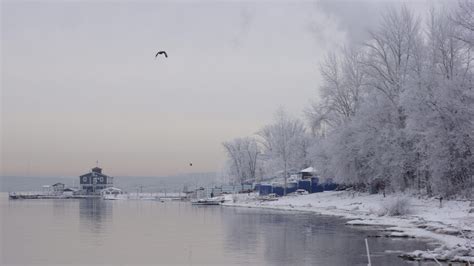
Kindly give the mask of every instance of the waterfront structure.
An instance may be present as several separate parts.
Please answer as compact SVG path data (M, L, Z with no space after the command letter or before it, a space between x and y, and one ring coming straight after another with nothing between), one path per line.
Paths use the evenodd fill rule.
M74 196L74 193L78 190L76 190L72 188L65 188L62 193L65 196L70 197Z
M316 172L316 171L313 167L310 167L306 168L300 171L299 174L301 175L301 179L309 179L313 176L315 176Z
M94 167L90 172L80 176L80 187L82 191L86 194L100 194L100 190L113 186L113 176L108 176L102 173L102 168L98 167Z
M61 183L56 183L51 186L54 193L55 192L63 192L65 188L65 184Z
M100 193L103 199L110 200L124 199L128 199L128 195L121 190L121 189L114 187L108 187L104 189L103 188Z

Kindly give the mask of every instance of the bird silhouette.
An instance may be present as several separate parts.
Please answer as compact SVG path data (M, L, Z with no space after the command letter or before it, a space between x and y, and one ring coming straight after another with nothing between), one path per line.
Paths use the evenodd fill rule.
M165 58L169 57L168 56L166 52L164 51L158 51L155 56L156 59L158 55L160 55L164 54Z
M192 166L192 163L188 164L191 166Z

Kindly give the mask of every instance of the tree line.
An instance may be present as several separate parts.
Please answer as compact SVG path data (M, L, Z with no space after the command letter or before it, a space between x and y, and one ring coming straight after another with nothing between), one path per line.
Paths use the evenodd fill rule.
M474 94L473 83L474 1L460 0L453 10L430 10L429 15L423 20L417 17L406 7L386 9L378 26L369 30L370 38L361 45L336 49L328 54L320 67L322 81L318 89L319 97L307 106L301 119L290 115L282 109L277 110L273 123L264 126L255 135L227 141L223 145L228 156L228 170L236 182L257 181L264 177L282 176L287 181L288 173L313 165L321 177L332 178L338 182L364 189L396 191L411 189L430 195L437 194L447 196L471 193L474 171L474 158L472 154L474 146Z

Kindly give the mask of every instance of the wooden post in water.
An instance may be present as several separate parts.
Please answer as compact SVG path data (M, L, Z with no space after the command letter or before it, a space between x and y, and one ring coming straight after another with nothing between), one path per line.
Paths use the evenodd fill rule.
M368 266L372 266L371 263L369 248L367 238L365 238L365 242L367 254L368 260Z

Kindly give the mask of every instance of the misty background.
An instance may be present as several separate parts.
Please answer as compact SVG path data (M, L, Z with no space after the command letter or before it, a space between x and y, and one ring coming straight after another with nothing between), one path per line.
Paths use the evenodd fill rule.
M192 176L196 173L219 172L226 160L221 142L239 136L253 134L271 119L278 106L283 106L291 113L300 115L307 104L317 96L317 88L320 83L319 64L328 50L350 43L360 43L367 37L366 28L379 19L378 12L388 6L401 6L402 2L380 1L297 1L241 2L201 1L191 2L145 1L133 2L3 1L1 10L2 47L2 110L1 175L31 177L75 177L95 166L97 159L107 175L127 177L148 176ZM410 1L407 5L421 16L437 1ZM169 58L153 58L157 50L167 50Z

